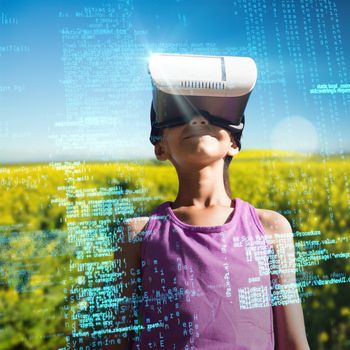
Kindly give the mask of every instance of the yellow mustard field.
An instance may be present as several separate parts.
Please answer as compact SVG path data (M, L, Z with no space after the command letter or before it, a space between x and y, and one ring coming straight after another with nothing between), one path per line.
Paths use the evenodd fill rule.
M111 237L119 230L103 233L101 227L110 227L128 217L148 215L156 205L168 200L174 200L177 192L177 175L171 164L160 164L156 162L116 162L112 163L58 162L47 164L10 165L0 167L0 349L57 349L66 345L65 335L71 334L73 322L64 314L68 304L66 288L76 283L79 273L73 268L74 262L82 257L103 261L111 258L117 237ZM288 219L293 229L298 271L297 275L309 342L312 349L350 349L350 308L348 298L350 294L350 253L350 164L349 157L308 157L295 153L257 150L243 152L232 161L229 169L232 197L239 197L257 207L277 211ZM87 250L88 241L80 240L74 234L74 228L87 222L93 227L100 227L95 243L103 236L109 239L100 251L107 254L94 255L94 245Z

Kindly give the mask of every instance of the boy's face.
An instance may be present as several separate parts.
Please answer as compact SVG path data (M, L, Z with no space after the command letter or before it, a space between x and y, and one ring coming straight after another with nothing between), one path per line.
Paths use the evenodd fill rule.
M209 123L207 119L199 115L193 117L188 123L170 128L164 128L162 138L155 146L155 153L158 160L170 160L174 165L189 164L203 164L223 158L228 155L233 157L239 150L230 132L223 128Z

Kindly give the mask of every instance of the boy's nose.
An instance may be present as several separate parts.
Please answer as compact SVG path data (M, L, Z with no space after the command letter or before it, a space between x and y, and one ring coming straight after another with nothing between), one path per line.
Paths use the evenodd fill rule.
M208 120L205 117L201 116L194 116L189 123L192 126L202 125L206 125L208 124Z

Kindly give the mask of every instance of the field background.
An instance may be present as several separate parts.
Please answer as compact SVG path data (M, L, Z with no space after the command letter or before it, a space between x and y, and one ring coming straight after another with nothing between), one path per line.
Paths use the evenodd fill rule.
M85 285L85 281L74 266L74 261L111 261L117 239L113 236L119 229L104 230L100 228L116 227L123 218L149 214L153 207L167 200L174 200L177 192L177 179L175 171L169 163L163 164L156 162L125 162L107 163L63 162L46 164L8 165L0 168L0 337L0 349L57 349L66 346L66 335L70 335L75 326L67 315L78 300L69 301L67 290L75 285ZM230 164L230 176L232 195L247 201L256 207L275 210L286 216L293 228L293 232L320 231L320 236L308 238L296 235L295 240L297 248L304 239L317 239L323 243L306 251L312 259L305 258L305 249L297 249L298 281L326 280L338 276L338 281L321 286L311 284L301 290L307 333L311 349L350 349L350 330L349 283L339 282L350 277L349 248L350 212L350 198L349 187L350 167L349 156L335 157L308 157L293 153L266 151L244 151ZM89 219L96 241L85 241L82 234L78 240L74 234L77 227L82 227ZM79 327L90 329L88 323ZM345 253L335 258L333 254ZM102 248L101 241L107 242ZM98 233L94 228L99 227Z

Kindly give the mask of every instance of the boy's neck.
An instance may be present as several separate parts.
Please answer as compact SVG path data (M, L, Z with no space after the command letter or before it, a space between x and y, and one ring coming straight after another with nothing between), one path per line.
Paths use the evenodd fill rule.
M188 171L178 171L179 189L177 196L173 204L173 209L183 206L191 206L198 207L198 209L214 206L220 206L231 207L232 200L228 195L225 188L223 177L223 168L221 164L220 166L209 166L199 169L193 168Z

